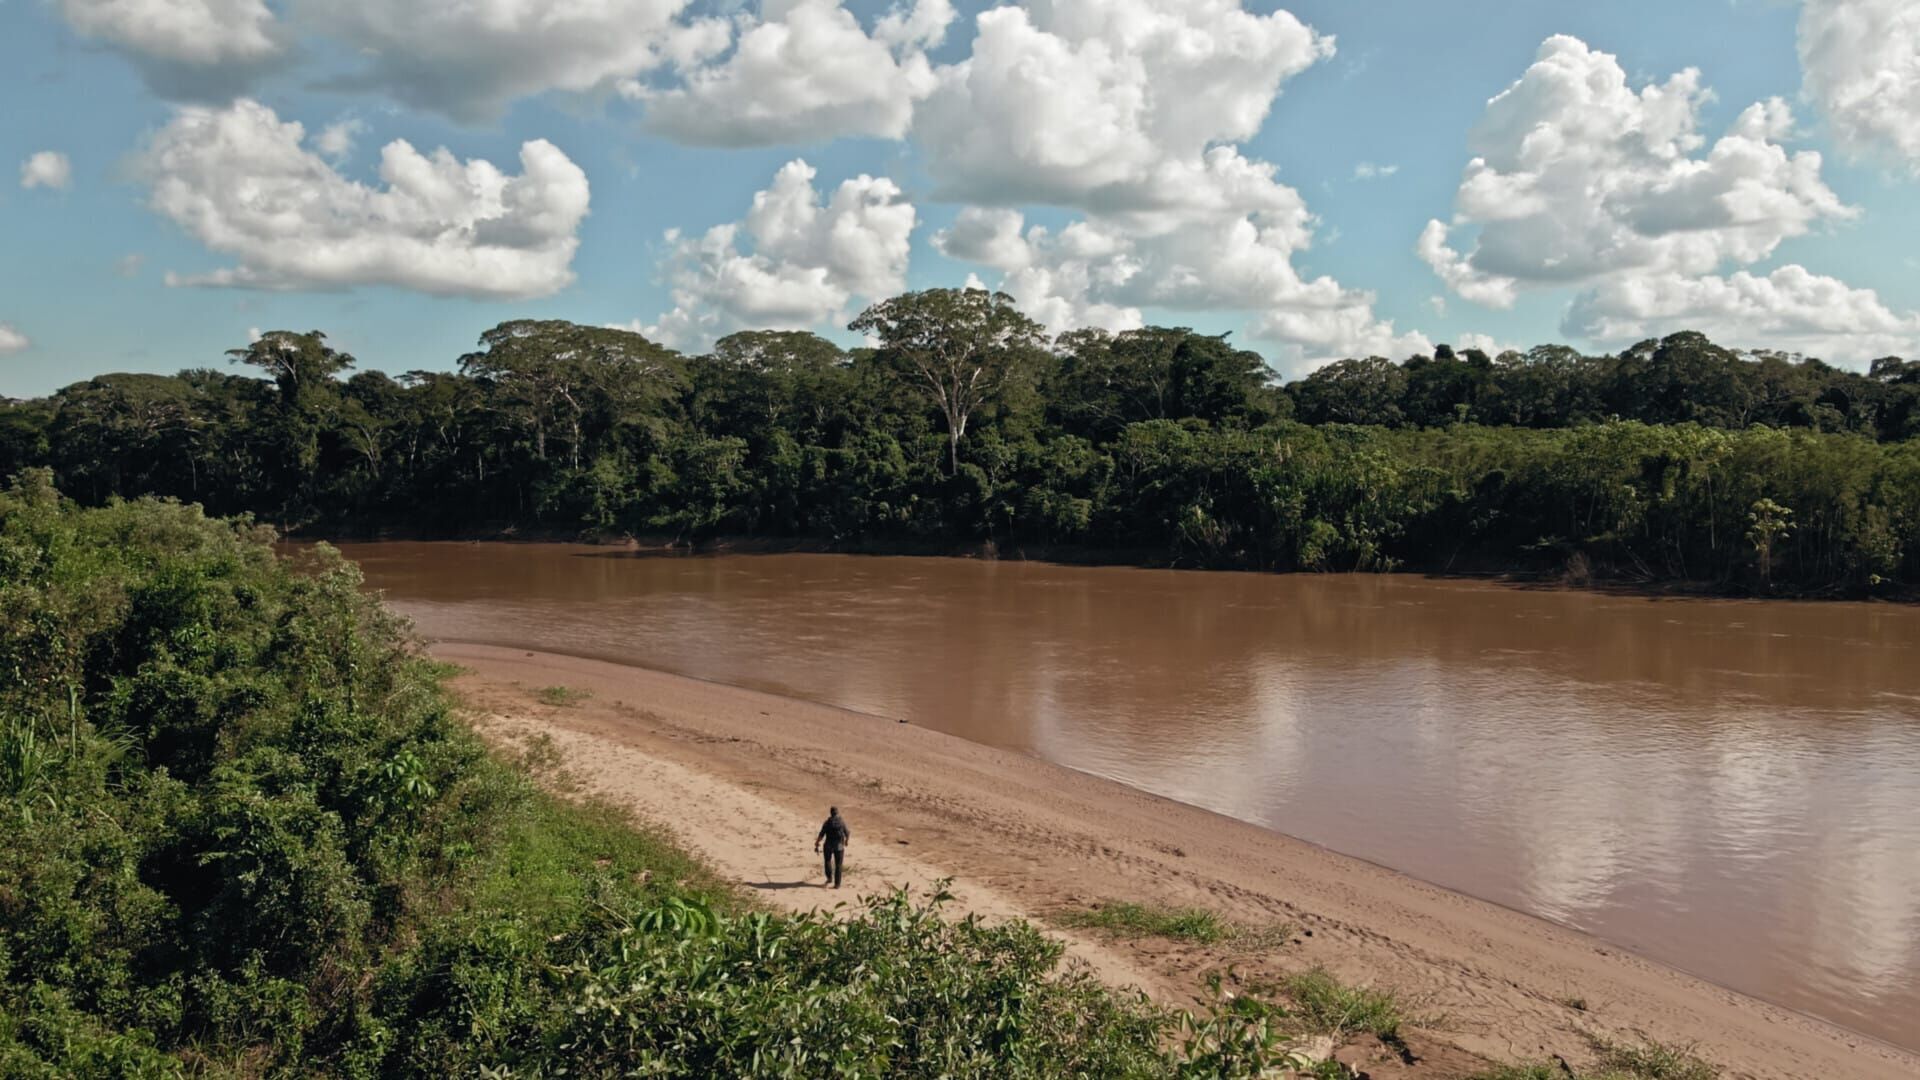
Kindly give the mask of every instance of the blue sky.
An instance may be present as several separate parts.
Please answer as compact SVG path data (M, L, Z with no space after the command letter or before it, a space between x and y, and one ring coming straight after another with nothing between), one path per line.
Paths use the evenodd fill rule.
M33 396L100 372L217 366L256 329L322 329L369 368L449 368L487 326L519 316L629 325L689 350L741 325L807 325L847 341L845 319L889 290L979 282L1004 288L1052 326L1170 323L1233 333L1290 375L1340 354L1404 355L1433 343L1616 347L1639 335L1697 326L1737 347L1788 347L1855 365L1888 352L1920 353L1920 16L1901 0L1643 2L1353 0L1050 0L1010 14L963 0L880 3L591 0L587 24L542 37L535 0L419 0L398 17L376 0L0 0L0 166L0 242L0 395ZM382 201L381 147L406 140L422 185L404 202ZM469 158L491 162L510 194L464 167ZM521 165L523 143L550 143L538 166ZM1492 163L1472 188L1462 183L1476 154ZM460 25L475 7L494 11L495 26ZM321 131L344 121L352 137L322 145ZM1417 251L1432 220L1440 240Z

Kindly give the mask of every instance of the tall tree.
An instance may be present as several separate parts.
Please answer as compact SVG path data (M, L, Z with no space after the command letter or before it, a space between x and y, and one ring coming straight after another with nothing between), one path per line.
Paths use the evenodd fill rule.
M1406 393L1407 377L1403 368L1382 357L1344 359L1324 366L1289 387L1302 419L1310 423L1371 424L1397 426L1404 420L1404 412L1401 403Z
M245 348L228 350L227 355L234 361L260 368L279 386L284 402L290 406L296 405L304 394L315 390L356 363L352 355L337 351L326 345L324 332L316 330L303 334L287 331L269 331L261 335Z
M817 438L827 425L828 413L844 408L850 392L846 353L830 341L805 331L743 331L721 338L708 356L700 358L709 377L705 382L702 404L725 420L758 428L787 428Z
M276 410L270 410L265 427L267 457L278 475L277 486L283 494L279 513L286 522L301 521L317 511L326 440L336 436L341 398L335 377L354 366L354 357L327 346L325 333L315 330L304 334L277 330L262 334L245 348L227 351L231 360L262 369L272 380L280 392Z
M1044 355L1047 334L1040 324L1018 311L1011 295L971 288L916 291L872 305L849 325L851 330L872 335L879 340L878 359L908 378L913 387L939 409L947 425L950 475L958 474L959 447L976 412L1004 392L1011 380L1029 372Z
M1063 333L1054 345L1062 360L1049 396L1057 413L1077 433L1108 439L1129 423L1159 419L1201 418L1213 423L1257 424L1273 417L1279 395L1267 385L1272 373L1258 353L1233 348L1224 335L1204 335L1185 328L1150 327L1113 334L1096 328Z
M588 416L598 414L604 423L617 422L625 407L666 396L680 384L677 354L635 332L615 328L583 326L560 320L514 320L485 331L479 341L486 349L460 358L460 372L488 384L498 393L497 403L532 435L536 459L546 461L548 440L556 430L567 440L570 468L581 468Z

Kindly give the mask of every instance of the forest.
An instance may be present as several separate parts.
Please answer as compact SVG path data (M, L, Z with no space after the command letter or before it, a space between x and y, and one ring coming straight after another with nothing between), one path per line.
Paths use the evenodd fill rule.
M1559 345L1497 355L1439 346L1430 357L1345 359L1283 384L1259 354L1180 327L1050 334L999 293L932 289L879 302L850 324L869 345L849 350L805 331L736 332L702 355L681 355L630 331L553 321L511 321L487 330L451 370L365 371L320 332L269 331L216 366L167 375L100 374L41 399L0 403L0 477L45 466L65 493L86 503L161 494L313 536L636 536L692 544L723 538L860 550L999 552L1218 568L1518 573L1802 594L1889 594L1920 578L1920 362L1884 357L1859 373L1795 355L1733 351L1686 332L1596 357Z

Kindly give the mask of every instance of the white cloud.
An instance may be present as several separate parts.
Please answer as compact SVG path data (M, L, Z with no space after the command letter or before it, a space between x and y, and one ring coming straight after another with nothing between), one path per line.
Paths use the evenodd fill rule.
M129 253L116 260L115 271L118 276L125 278L137 277L143 269L146 257L140 253Z
M434 294L524 298L550 294L570 284L578 227L588 211L589 187L585 175L562 151L542 139L521 145L521 175L511 177L484 159L461 162L443 148L427 156L399 139L382 149L378 188L347 180L303 144L303 125L282 121L266 106L244 99L227 108L184 107L137 158L136 171L151 187L149 204L211 249L238 257L237 266L197 276L168 275L168 283L284 289L390 285Z
M80 32L149 57L186 64L203 65L256 60L280 51L274 36L275 17L262 0L61 0L61 9L70 25Z
M273 13L262 0L60 0L60 8L68 23L81 34L105 42L129 56L156 90L170 97L211 98L230 96L283 51L280 30Z
M22 165L20 171L20 186L25 189L40 187L56 190L62 190L68 187L71 181L71 165L67 155L57 151L39 151L30 156Z
M897 10L879 20L870 36L838 0L790 0L765 5L760 19L742 17L732 52L720 61L683 70L684 86L654 90L635 80L622 84L623 93L647 101L647 127L684 143L728 146L813 142L848 135L902 138L911 122L915 104L934 90L934 73L924 51L939 44L954 13L949 0L917 0L911 9Z
M1002 6L980 13L971 57L939 71L940 85L916 117L915 130L944 198L990 205L1046 203L1100 211L1141 211L1220 201L1223 192L1193 190L1197 183L1241 181L1234 193L1243 201L1272 194L1248 183L1248 170L1205 168L1208 148L1249 138L1259 131L1283 82L1331 53L1334 44L1283 10L1262 17L1242 10L1240 0L1045 0L1026 9Z
M1470 260L1447 246L1448 227L1437 220L1429 220L1416 245L1416 252L1433 270L1451 291L1472 302L1503 309L1512 307L1517 298L1518 282L1513 278L1479 272L1472 265Z
M849 319L855 297L871 302L903 290L916 211L891 180L863 175L844 181L825 202L813 185L815 169L798 159L780 168L769 188L756 194L745 221L715 226L699 237L683 237L675 230L666 234L672 249L663 263L675 307L652 325L631 324L631 328L675 347L704 348L719 337L739 329L804 329ZM750 242L751 251L741 251L742 240Z
M1012 209L969 207L961 211L953 225L935 235L934 246L951 258L982 264L1002 273L996 288L1013 296L1023 311L1056 332L1092 325L1119 331L1144 325L1138 304L1121 295L1142 270L1124 236L1085 221L1076 222L1053 234L1043 227L1024 229L1024 215Z
M0 321L0 356L24 350L30 347L32 343L30 339L9 322Z
M314 140L314 147L323 156L337 163L351 156L358 137L368 130L366 122L357 117L348 116L326 126Z
M1146 234L1100 218L1077 221L1056 232L1037 226L1027 229L1019 211L968 207L933 242L944 255L992 267L1003 274L997 286L1016 298L1023 310L1056 331L1086 326L1125 329L1143 325L1145 308L1250 312L1256 335L1281 345L1289 362L1306 363L1349 355L1403 355L1430 347L1424 335L1395 333L1392 324L1373 317L1371 294L1346 288L1330 277L1303 279L1292 264L1294 239L1286 227L1263 228L1254 218L1243 216L1198 220L1164 233Z
M1519 80L1491 101L1469 139L1475 155L1459 187L1454 225L1429 222L1416 250L1457 294L1493 306L1509 306L1523 288L1588 283L1621 273L1707 274L1729 261L1747 265L1771 254L1782 241L1854 214L1820 178L1821 155L1810 151L1789 155L1778 143L1792 128L1787 105L1777 98L1750 106L1703 157L1694 155L1706 142L1694 131L1699 107L1707 96L1692 69L1635 93L1616 59L1567 35L1544 42L1535 62ZM1462 254L1447 244L1453 231L1475 227L1479 230L1473 248Z
M1805 0L1799 21L1798 46L1803 75L1803 94L1814 101L1828 120L1840 144L1855 155L1887 155L1920 176L1920 6L1909 0Z
M940 71L940 86L921 108L913 128L940 194L971 203L935 241L944 254L999 270L998 286L1056 331L1091 324L1117 329L1140 325L1148 308L1246 312L1256 334L1281 346L1285 361L1303 363L1357 353L1402 351L1426 343L1374 318L1371 294L1297 272L1292 259L1312 244L1317 223L1298 191L1278 181L1274 165L1245 157L1236 144L1259 132L1284 81L1332 53L1333 43L1283 11L1255 16L1234 0L1053 0L1026 8L1001 7L979 14L972 58ZM1016 205L1051 203L1086 215L1059 229L1028 228Z
M927 50L936 48L944 42L948 28L956 14L949 0L903 0L877 22L874 37L898 49Z
M1362 180L1391 177L1399 171L1399 166L1395 164L1379 165L1369 162L1360 162L1354 168L1354 179Z
M702 12L736 10L743 5L680 0L284 0L284 23L265 0L57 0L73 28L126 52L164 96L217 103L229 102L286 55L293 30L336 42L363 61L360 70L328 81L331 88L376 91L468 124L494 121L516 100L551 91L582 93L617 91L651 101L649 125L684 142L731 145L802 142L848 134L901 138L917 101L933 89L933 70L924 53L940 44L954 15L951 0L907 0L874 21L870 34L838 0L761 0L755 12L722 17ZM673 85L653 88L645 80L655 74Z
M382 90L408 105L437 111L467 123L493 120L514 100L551 90L586 92L605 88L666 63L691 64L725 46L729 31L723 19L678 20L690 0L406 0L297 0L296 10L308 24L356 49L366 60L366 70L341 82L348 88Z
M1497 357L1506 351L1522 351L1518 345L1502 342L1490 335L1476 332L1468 332L1458 335L1452 344L1459 353L1469 349L1478 349L1489 357Z
M1729 276L1629 275L1608 280L1576 300L1566 319L1569 331L1607 344L1625 344L1682 329L1695 329L1730 347L1792 349L1834 361L1856 363L1891 354L1920 355L1920 313L1895 314L1871 289L1855 288L1835 278L1815 274L1798 265L1787 265L1761 277L1742 270Z
M1610 345L1692 328L1740 345L1796 347L1836 360L1855 360L1912 345L1915 316L1894 314L1873 293L1791 264L1761 276L1744 269L1774 255L1782 242L1857 216L1824 182L1818 152L1789 153L1781 144L1794 130L1791 112L1779 98L1753 104L1712 145L1695 130L1700 106L1710 96L1692 69L1634 91L1616 59L1569 36L1549 38L1524 76L1491 101L1470 138L1474 156L1459 187L1454 222L1429 221L1415 249L1454 294L1483 305L1510 308L1523 290L1577 288L1562 328L1567 333ZM1475 234L1464 253L1449 242L1462 231Z

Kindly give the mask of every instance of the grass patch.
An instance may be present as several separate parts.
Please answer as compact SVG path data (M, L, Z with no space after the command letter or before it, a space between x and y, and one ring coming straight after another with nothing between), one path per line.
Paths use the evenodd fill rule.
M512 912L545 929L548 922L588 908L610 896L626 895L656 902L670 895L697 901L722 911L739 908L735 896L704 867L660 835L638 828L626 811L602 802L573 800L524 788L516 793L519 809L504 822L493 858L487 861L470 887L469 908L485 912Z
M1156 937L1205 945L1230 944L1246 947L1278 946L1291 934L1291 927L1284 924L1249 926L1228 920L1213 912L1198 908L1180 908L1121 901L1110 901L1092 909L1067 913L1055 919L1056 924L1069 928L1097 930L1128 938Z
M1598 1043L1602 1068L1618 1074L1624 1080L1715 1080L1719 1071L1687 1050L1650 1041L1636 1046Z
M558 707L571 707L592 697L591 692L571 687L557 685L542 688L536 691L535 696L537 700L546 705Z
M1405 1017L1397 994L1389 990L1346 986L1322 968L1286 977L1279 986L1294 1003L1293 1016L1311 1030L1341 1038L1357 1033L1370 1033L1386 1042L1398 1042Z
M1216 914L1202 909L1172 908L1128 902L1116 901L1082 912L1070 912L1057 920L1060 925L1072 928L1100 930L1126 937L1159 937L1212 945L1231 936L1232 926Z
M1687 1051L1655 1042L1629 1046L1597 1042L1596 1047L1600 1059L1595 1072L1573 1073L1559 1063L1535 1063L1505 1066L1475 1075L1471 1080L1717 1080L1718 1069Z

